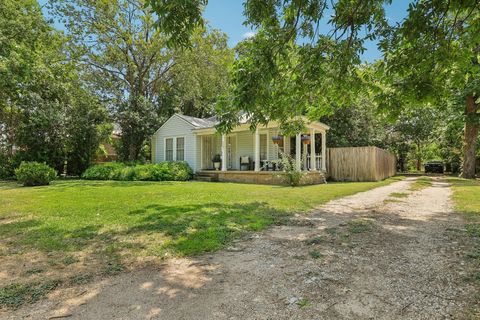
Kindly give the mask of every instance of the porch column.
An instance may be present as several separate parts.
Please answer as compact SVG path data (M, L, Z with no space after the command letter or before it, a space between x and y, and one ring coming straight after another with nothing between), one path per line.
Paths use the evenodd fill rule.
M321 149L322 159L321 157L322 168L320 168L324 171L326 171L326 131L323 131L322 134L322 151Z
M297 170L301 171L301 133L300 133L296 135L296 150L295 159Z
M198 136L196 137L200 139L200 169L199 171L204 169L203 158L203 136Z
M315 138L315 130L313 129L312 128L310 133L311 139L311 146L310 165L311 171L315 171L317 170L316 165L316 157Z
M255 133L255 150L254 157L255 165L254 170L256 171L260 171L260 136L258 127L257 126Z
M227 171L227 150L226 135L224 134L222 134L222 138L221 151L222 155L221 170L223 171Z

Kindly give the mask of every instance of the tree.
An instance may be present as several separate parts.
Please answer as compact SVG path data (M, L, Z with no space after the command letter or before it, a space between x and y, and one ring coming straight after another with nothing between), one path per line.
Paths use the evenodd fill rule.
M330 147L375 146L382 148L388 147L388 137L392 130L393 125L384 113L379 112L377 104L371 98L364 94L358 96L354 103L350 105L340 106L336 108L332 114L322 117L320 120L330 126L329 137L326 144Z
M230 85L229 70L234 60L234 51L227 46L227 37L224 33L217 30L212 30L208 32L205 28L200 28L195 31L190 39L191 47L186 50L177 50L174 57L175 63L171 70L172 77L171 96L171 103L174 110L191 116L202 117L212 116L214 112L214 105L218 98L227 92Z
M420 171L422 167L422 159L424 158L425 148L429 142L432 142L434 138L433 134L438 123L436 111L434 107L426 105L426 106L407 108L402 111L393 127L393 133L398 133L399 139L403 142L402 146L406 145L413 151L416 162L416 170Z
M364 41L374 39L377 33L386 27L383 5L390 0L375 0L333 1L317 0L295 1L278 1L248 0L244 2L246 23L258 30L256 36L242 44L238 53L239 57L233 67L233 79L232 94L224 97L217 111L222 121L219 130L224 131L231 130L238 120L236 116L240 111L246 111L250 117L252 126L272 120L279 120L284 131L295 131L303 125L297 116L306 114L314 118L330 113L333 105L340 105L351 101L359 84L354 66L360 62L359 55L362 51ZM201 11L208 1L196 0L179 1L165 0L149 0L148 2L159 17L158 22L172 41L186 38L193 26L201 22ZM178 22L173 19L173 14L182 10ZM175 34L178 24L180 35Z
M267 4L262 1L250 0L244 5L248 23L259 30L256 36L245 44L246 48L234 65L233 76L234 81L233 96L230 102L235 110L247 110L252 119L253 125L271 120L276 120L282 123L282 131L297 131L303 124L299 121L290 121L304 114L315 120L330 113L336 108L354 103L357 94L362 88L361 71L357 67L360 63L360 54L363 50L364 40L375 38L375 33L383 27L385 23L382 5L384 1L273 1ZM225 122L234 122L233 118ZM233 125L226 125L227 130ZM319 30L321 24L323 29Z
M89 74L89 78L102 100L107 102L115 120L121 126L120 155L124 160L137 160L144 141L161 123L161 108L155 102L162 87L168 85L169 77L168 71L172 66L172 52L165 48L165 40L159 31L155 29L153 16L145 6L142 0L95 1L87 0L64 1L54 0L50 8L55 15L64 22L70 41L69 45L74 59L78 59Z
M462 174L463 178L475 178L475 158L479 127L480 109L479 105L480 93L480 4L477 0L438 1L430 0L423 0L410 4L407 19L397 28L393 29L389 36L382 41L381 46L385 53L385 67L384 72L389 76L384 78L385 90L380 99L391 109L402 108L399 102L428 102L441 106L461 99L464 112L463 159Z
M155 21L155 16L147 6L144 0L122 0L108 1L76 0L72 1L52 0L51 8L56 16L64 21L71 41L70 45L73 50L73 57L81 62L88 71L90 81L104 101L108 102L110 111L114 119L121 126L121 136L118 150L122 160L139 160L143 145L147 139L173 111L175 107L188 109L186 105L204 108L207 103L198 102L203 99L209 103L216 92L226 85L219 85L218 81L225 82L224 76L217 76L221 67L226 75L224 55L232 55L226 48L226 37L215 31L210 33L205 29L196 29L192 37L191 53L180 48L173 48L163 33L162 23ZM206 84L198 82L210 74L211 83ZM179 93L189 93L188 101L179 98ZM183 12L173 11L182 16ZM188 67L194 68L187 72Z
M2 165L7 164L3 174L12 175L13 167L23 160L45 162L62 172L65 160L70 160L72 172L78 174L89 164L94 153L101 135L99 127L107 121L104 107L96 101L82 83L75 65L68 60L65 51L66 39L46 22L36 1L23 0L19 1L7 0L0 3L0 127L4 129L0 139L0 154L2 154ZM89 115L88 122L76 118L79 110ZM73 140L82 135L78 144L73 148Z

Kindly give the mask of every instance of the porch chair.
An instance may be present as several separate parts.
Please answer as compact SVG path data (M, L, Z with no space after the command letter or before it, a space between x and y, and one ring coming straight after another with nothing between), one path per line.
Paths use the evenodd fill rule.
M246 166L246 170L252 170L252 161L250 157L248 156L241 156L240 159L240 170L243 171Z

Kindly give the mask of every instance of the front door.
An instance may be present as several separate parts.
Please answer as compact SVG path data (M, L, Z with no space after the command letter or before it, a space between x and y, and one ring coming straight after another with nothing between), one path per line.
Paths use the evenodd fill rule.
M209 170L213 169L213 164L212 160L214 155L214 144L213 135L208 135L210 136L202 136L202 142L201 140L202 146L201 145L202 153L202 170L209 169Z

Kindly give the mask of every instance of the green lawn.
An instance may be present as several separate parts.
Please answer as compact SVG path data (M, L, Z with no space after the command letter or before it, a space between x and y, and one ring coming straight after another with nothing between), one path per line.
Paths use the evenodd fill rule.
M467 231L471 234L477 237L480 237L480 180L469 180L457 178L450 178L446 180L452 184L454 205L457 212L463 213L468 220Z
M13 182L0 182L0 266L9 274L7 283L14 284L56 279L54 275L61 274L63 282L67 275L70 283L75 283L83 279L90 279L90 273L111 274L122 270L124 266L143 259L156 260L160 257L193 255L220 249L231 240L246 231L260 230L273 224L285 222L291 214L305 212L329 200L388 184L395 179L379 182L353 183L337 183L293 188L289 187L223 183L181 182L62 181L58 181L49 186L39 187L22 187Z
M457 178L448 178L447 181L452 184L453 194L453 199L455 206L457 212L465 213L469 218L474 219L480 219L480 180L469 180Z

